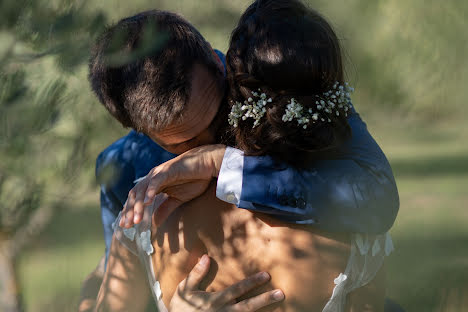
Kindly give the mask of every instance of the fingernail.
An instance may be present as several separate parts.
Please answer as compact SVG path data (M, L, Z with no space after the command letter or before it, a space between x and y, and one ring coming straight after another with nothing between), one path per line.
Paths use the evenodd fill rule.
M284 293L280 290L275 290L272 295L272 296L274 300L279 301L283 300L285 298Z
M200 260L199 263L204 266L208 264L209 258L207 255L203 255Z
M265 281L269 280L270 276L267 272L262 272L258 274L258 280L261 281Z

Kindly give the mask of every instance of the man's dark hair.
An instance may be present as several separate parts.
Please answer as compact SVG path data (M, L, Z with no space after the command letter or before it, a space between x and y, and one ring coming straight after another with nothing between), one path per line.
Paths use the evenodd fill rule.
M202 64L213 74L217 81L223 81L217 77L224 75L217 65L216 57L210 45L192 25L180 16L166 11L153 10L144 12L128 18L123 19L115 25L108 28L97 40L91 51L89 66L89 79L93 90L101 102L114 117L125 127L130 127L142 132L153 131L158 131L180 118L189 99L191 91L191 76L194 63Z
M270 155L293 164L300 164L312 155L316 157L339 147L352 133L344 113L330 116L331 122L319 120L305 129L296 122L284 122L282 118L291 98L295 98L307 110L317 113L316 96L332 89L335 82L344 84L341 51L338 38L329 23L317 12L308 8L299 0L257 0L246 9L232 34L229 48L226 58L229 88L229 102L232 106L236 102L242 103L260 88L273 101L266 106L265 114L258 126L253 127L254 119L239 120L239 124L233 130L238 146L248 155Z

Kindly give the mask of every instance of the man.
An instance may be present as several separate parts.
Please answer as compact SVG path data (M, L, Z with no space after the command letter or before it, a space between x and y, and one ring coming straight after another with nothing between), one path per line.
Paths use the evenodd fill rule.
M214 53L209 45L191 25L172 14L151 11L123 20L112 30L105 33L99 40L91 56L90 69L90 79L94 91L112 115L127 127L131 127L142 133L133 131L107 148L97 159L96 174L101 184L101 204L106 246L108 250L112 234L111 226L126 200L128 192L134 185L134 181L143 176L152 168L174 157L170 152L179 154L197 146L216 142L223 136L222 125L227 118L226 104L223 100L224 90L223 69L219 61L220 55ZM353 113L349 118L354 137L342 149L341 158L331 161L323 160L308 170L298 170L285 165L279 166L268 157L243 157L240 151L228 148L224 156L217 187L217 196L222 200L235 204L239 207L270 213L290 222L312 224L327 230L376 233L387 231L393 223L399 207L397 190L389 164L357 114ZM163 47L126 64L111 64L106 53L110 48L117 29L124 29L126 33L122 52L133 55L144 38L144 26L154 22L165 39ZM113 177L109 181L103 178L109 171L113 171ZM155 125L153 115L166 122ZM152 140L167 150L166 152ZM325 196L331 193L335 196Z

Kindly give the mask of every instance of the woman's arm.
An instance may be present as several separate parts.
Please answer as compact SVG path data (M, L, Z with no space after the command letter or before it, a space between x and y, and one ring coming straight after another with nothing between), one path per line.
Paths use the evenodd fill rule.
M96 307L95 311L144 311L150 298L150 292L146 275L141 264L137 256L132 253L119 242L114 235L111 246L106 272L98 294Z

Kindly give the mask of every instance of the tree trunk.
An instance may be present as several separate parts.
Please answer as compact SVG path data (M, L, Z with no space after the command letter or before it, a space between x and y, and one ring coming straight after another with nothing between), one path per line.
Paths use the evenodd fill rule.
M0 311L9 312L18 312L22 311L19 288L18 283L16 266L14 261L14 257L10 247L10 241L5 237L0 236Z

